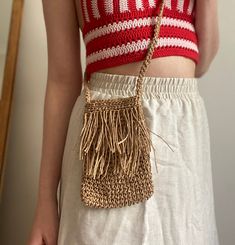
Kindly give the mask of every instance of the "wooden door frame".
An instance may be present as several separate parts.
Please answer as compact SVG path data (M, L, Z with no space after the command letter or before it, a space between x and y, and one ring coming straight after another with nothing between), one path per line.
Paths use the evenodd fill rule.
M0 201L3 187L4 174L6 165L6 153L8 133L10 118L10 116L12 101L14 84L16 69L17 60L19 43L22 17L23 8L24 0L12 0L12 7L11 18L10 22L8 39L7 52L4 71L2 87L2 94L0 98Z

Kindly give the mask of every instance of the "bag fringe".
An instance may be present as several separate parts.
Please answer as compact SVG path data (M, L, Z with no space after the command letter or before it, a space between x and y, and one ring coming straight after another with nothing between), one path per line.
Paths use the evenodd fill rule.
M116 110L98 110L85 112L83 128L81 132L80 153L79 157L83 162L83 167L85 175L95 178L104 178L108 173L112 173L116 175L124 175L133 176L138 169L139 165L143 162L143 158L149 157L149 153L151 149L151 143L149 131L145 124L143 113L142 109L138 105L134 107L128 107Z

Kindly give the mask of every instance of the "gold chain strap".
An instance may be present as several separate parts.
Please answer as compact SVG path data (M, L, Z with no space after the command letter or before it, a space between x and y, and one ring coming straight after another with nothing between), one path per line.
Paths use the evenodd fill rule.
M147 69L151 61L152 56L154 51L155 45L157 45L159 40L158 37L159 37L161 22L163 16L164 6L165 0L162 0L160 7L159 15L158 15L156 23L154 30L154 36L151 42L145 59L141 66L139 74L137 79L136 86L136 95L139 100L141 98L142 90L143 76L144 78ZM85 73L84 80L85 98L87 103L89 103L91 99L91 97L87 79L86 80L86 75Z

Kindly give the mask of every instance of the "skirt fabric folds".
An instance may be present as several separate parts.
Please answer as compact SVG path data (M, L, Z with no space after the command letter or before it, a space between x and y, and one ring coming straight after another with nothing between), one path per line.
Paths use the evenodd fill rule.
M142 103L147 124L151 131L151 135L156 153L156 158L151 150L151 166L154 184L154 195L146 201L128 207L108 209L98 209L86 207L81 200L80 191L82 168L82 163L74 146L78 142L82 126L83 112L85 100L83 91L76 101L71 115L64 152L60 187L59 206L60 222L58 240L58 245L219 245L214 209L213 187L210 152L210 142L207 116L203 99L198 92L198 80L194 78L172 78L144 77ZM112 74L95 72L91 76L90 84L91 92L91 99L104 99L131 96L135 94L135 83L138 76ZM160 135L171 147L173 152L162 139L155 135Z

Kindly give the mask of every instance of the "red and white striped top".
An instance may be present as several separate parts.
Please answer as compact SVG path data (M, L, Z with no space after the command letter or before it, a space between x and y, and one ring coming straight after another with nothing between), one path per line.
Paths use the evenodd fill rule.
M82 31L84 42L86 46L86 75L89 80L91 73L102 69L127 63L144 60L146 56L149 43L152 39L153 35L154 27L159 10L160 0L81 0L84 24ZM156 46L152 58L163 56L176 55L184 56L193 59L197 64L199 57L197 37L194 26L195 0L165 0L165 6L158 45Z

